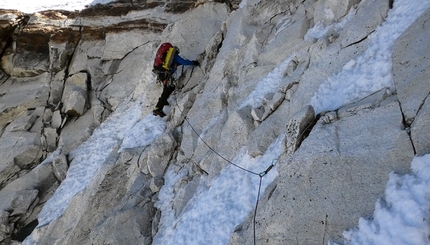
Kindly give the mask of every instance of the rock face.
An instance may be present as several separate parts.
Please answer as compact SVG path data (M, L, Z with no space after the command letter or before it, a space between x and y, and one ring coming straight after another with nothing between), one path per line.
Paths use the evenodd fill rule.
M142 71L149 69L146 61L152 59L152 50L159 42L158 36L167 25L167 18L173 13L180 13L194 6L195 1L148 4L119 3L108 6L98 6L79 12L55 11L46 11L29 15L16 11L0 10L1 54L0 89L0 170L0 205L2 212L1 244L7 244L35 219L46 201L57 187L66 177L69 164L68 156L70 152L90 136L95 128L128 96L133 96L133 92L138 85L144 86L151 81L141 82ZM158 6L165 6L165 17L158 20L147 19L138 16ZM124 43L124 39L133 41ZM43 164L38 166L44 160Z
M200 186L209 186L228 164L216 156L199 137L225 158L232 159L245 147L252 158L263 155L275 139L284 134L283 152L278 159L278 176L269 186L261 199L256 219L257 244L325 244L329 241L341 239L343 231L356 226L359 218L373 214L375 200L383 196L389 172L408 173L413 156L430 153L430 121L429 42L429 9L397 39L392 50L394 88L384 88L354 102L328 112L317 111L310 104L311 98L324 81L366 50L369 43L368 37L384 22L392 5L392 1L368 0L333 1L329 0L283 1L256 0L240 1L179 1L120 1L75 12L59 11L46 11L29 15L16 11L0 10L0 157L0 244L16 244L32 232L25 242L32 244L151 244L161 224L161 212L155 205L168 168L178 172L171 203L176 216L181 214ZM178 80L178 91L172 95L165 130L150 145L119 150L122 139L114 143L108 157L102 160L100 169L85 188L73 197L62 215L57 219L41 224L33 231L41 210L57 189L68 177L68 169L76 164L79 157L74 150L93 135L95 129L131 102L140 101L142 117L150 114L161 92L151 71L154 51L166 39L179 47L184 58L200 60L201 68L183 69ZM253 218L251 213L233 234L229 244L253 244ZM328 28L324 36L315 37L309 34L311 28L335 24L349 17L342 29ZM259 88L262 92L260 101L248 101L248 95ZM276 90L265 93L259 81L269 81Z

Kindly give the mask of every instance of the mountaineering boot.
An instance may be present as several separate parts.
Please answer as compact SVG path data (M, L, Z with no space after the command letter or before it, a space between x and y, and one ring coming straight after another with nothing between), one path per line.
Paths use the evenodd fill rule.
M153 114L154 116L158 116L163 117L167 115L160 109L157 108L153 110Z

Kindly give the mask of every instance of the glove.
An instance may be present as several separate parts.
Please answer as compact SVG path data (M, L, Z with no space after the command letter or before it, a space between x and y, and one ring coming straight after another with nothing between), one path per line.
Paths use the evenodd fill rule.
M200 66L200 65L199 61L195 60L193 62L194 67L195 66Z

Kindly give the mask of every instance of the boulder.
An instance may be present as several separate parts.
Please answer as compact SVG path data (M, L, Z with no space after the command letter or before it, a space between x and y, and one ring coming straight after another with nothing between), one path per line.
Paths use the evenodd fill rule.
M43 28L41 29L34 25L27 23L26 31L17 33L18 35L14 34L14 45L10 45L5 51L5 52L1 58L1 65L4 71L11 76L22 77L29 77L36 76L48 71L49 67L49 58L48 49L49 35L44 34L44 31L50 31Z
M146 46L141 46L141 43L150 43L155 37L151 34L145 34L144 36L136 35L132 33L129 38L136 38L129 41L133 44L133 52L129 53L125 51L119 52L115 55L127 55L127 59L121 60L122 59L103 60L101 68L102 68L102 73L97 76L109 76L111 79L103 79L105 82L98 85L97 81L91 82L92 85L95 91L99 91L100 95L98 99L104 102L111 110L115 110L124 100L128 96L134 93L136 88L138 85L145 86L151 83L155 85L153 80L143 78L141 70L145 67L143 64L148 64L148 60L152 60L153 53L147 50ZM120 39L110 40L110 42L117 41L116 43L108 44L114 46L123 46ZM152 94L155 92L147 89L144 94ZM125 33L124 38L129 33ZM140 44L136 44L137 41Z
M1 65L6 73L9 75L19 77L30 77L37 76L44 73L48 70L48 55L44 53L39 53L35 54L31 52L27 51L23 51L18 55L10 51L1 57ZM49 40L43 40L47 42Z
M62 125L62 116L60 110L55 110L52 114L51 124L55 129L59 129Z
M184 94L182 98L181 99L177 98L173 99L176 100L171 103L175 105L175 112L169 122L169 124L175 125L179 125L184 122L184 120L189 111L193 104L196 98L196 94L192 91L188 92L188 93Z
M118 244L122 243L133 244L151 241L152 224L151 224L154 213L153 204L151 198L153 194L149 187L149 178L139 172L138 160L143 149L130 149L120 154L114 152L101 167L101 171L91 181L84 192L79 193L71 199L70 203L61 218L55 220L44 226L39 227L33 232L32 237L36 243L45 242L51 243L56 241L65 244L96 244L111 243ZM122 228L118 228L118 223L122 224Z
M44 142L46 143L45 149L46 148L48 152L52 152L56 150L57 146L57 141L58 137L57 130L56 128L46 127L45 126L43 133L43 135L45 138Z
M56 73L64 69L68 63L69 60L74 51L79 35L77 31L74 31L70 28L65 28L67 29L60 30L55 34L51 36L49 44L49 60L50 62L49 67L51 72Z
M96 81L95 76L95 72L98 71L97 67L91 67L89 62L93 59L99 59L103 49L104 41L99 39L93 40L92 39L81 42L76 46L75 51L70 61L69 68L68 70L70 75L79 73L82 71L87 71L91 72L91 69L95 70L91 73L91 83L92 81L91 87L94 88L96 87L94 83Z
M265 108L261 106L261 107L254 108L251 110L251 114L252 118L256 121L259 121L260 122L264 120L263 116L265 112Z
M315 114L314 110L312 106L306 106L300 111L291 117L291 118L286 126L286 137L285 144L286 154L293 154L301 144L303 139L306 137L306 132L310 132L314 124L315 118Z
M228 163L224 159L233 159L236 155L244 146L248 140L248 136L255 128L252 119L240 111L231 112L228 116L227 121L223 122L220 126L211 128L211 135L217 135L210 141L206 141L217 153L215 156L212 150L209 150L205 144L201 144L201 146L204 150L205 155L203 157L199 155L191 160L194 161L199 162L199 166L208 176L208 180L215 178ZM217 155L223 156L223 159L219 157ZM214 140L219 139L218 142Z
M9 10L1 9L0 12L0 38L1 36L0 43L0 50L3 50L8 44L8 39L12 36L14 31L22 22L26 20L26 18L22 12L15 10Z
M63 154L61 154L53 159L52 165L53 169L53 173L57 179L61 182L66 178L68 168L68 164L67 157Z
M63 70L56 73L51 77L50 84L50 96L48 102L51 105L57 107L61 100L63 94L65 77L65 71Z
M87 109L88 97L87 85L88 75L85 73L78 73L73 75L66 80L65 87L63 93L62 99L63 105L62 112L74 117L78 117L83 115Z

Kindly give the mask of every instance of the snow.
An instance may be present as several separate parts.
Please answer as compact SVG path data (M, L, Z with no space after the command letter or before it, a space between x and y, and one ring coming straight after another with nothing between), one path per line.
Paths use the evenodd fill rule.
M390 245L394 244L411 245L429 244L430 226L428 221L430 217L430 154L414 158L411 164L412 174L401 176L394 173L390 174L385 193L385 200L378 200L375 206L374 219L370 220L363 218L360 219L358 228L350 231L345 231L343 235L346 239L345 245Z
M148 115L144 119L140 120L142 104L142 100L138 101L127 101L120 105L110 117L98 127L94 131L91 137L76 149L71 152L69 157L73 159L67 173L67 177L61 184L52 197L47 201L39 215L39 227L46 225L60 217L63 214L72 198L83 190L90 182L106 162L107 159L118 151L128 148L135 147L143 147L149 144L164 131L166 123L158 117Z
M46 10L69 10L67 11L81 10L86 8L86 6L100 4L106 4L115 0L54 0L45 0L41 1L29 0L22 0L18 1L14 0L2 0L0 3L0 9L13 9L21 11L25 13L31 13L38 12Z
M329 77L319 88L312 97L311 104L314 108L316 113L334 110L352 102L356 101L384 88L395 91L392 74L392 50L394 42L422 13L430 7L430 1L421 1L397 0L394 4L394 8L389 12L387 20L380 26L368 37L369 41L369 46L363 55L359 56L356 60L352 60L343 67L342 71ZM326 32L329 28L322 28L321 25L317 25L307 33L307 37L314 37ZM345 22L339 24L334 24L336 29L340 29Z
M319 22L315 24L313 28L309 29L305 35L304 39L307 40L314 39L312 38L318 39L324 37L328 37L333 34L335 33L339 33L343 28L346 23L350 21L351 18L355 13L354 9L351 9L349 13L339 22L335 22L329 25L325 26L323 21L319 21Z
M257 198L260 176L246 172L232 165L228 165L212 183L208 190L203 186L199 186L197 192L189 202L180 215L175 218L175 213L172 207L173 186L178 178L177 174L170 168L165 177L166 182L159 194L159 200L155 205L160 209L162 213L159 230L152 244L228 244L231 235L235 227L242 223L249 213L253 211L255 207ZM249 156L244 148L231 162L256 173L264 172L280 154L284 135L281 135L268 149L264 155L256 158ZM262 182L261 190L264 190L273 180L278 175L275 167L268 174L263 177ZM184 176L183 172L178 175Z
M264 78L257 84L255 88L249 96L244 100L239 108L242 108L246 106L251 106L253 109L261 105L263 101L265 96L268 94L277 92L279 86L284 79L284 75L291 61L295 54L292 54L277 67L273 70Z
M130 148L142 147L150 145L154 140L163 133L166 126L166 122L158 117L156 117L149 115L142 120L138 122L124 134L124 137L122 145L119 151L120 152L125 149Z
M184 169L176 174L171 167L165 177L165 184L160 191L157 206L162 212L159 230L154 239L154 244L227 244L235 227L245 220L254 209L258 191L259 176L251 174L229 165L212 182L210 187L200 186L181 214L176 218L172 204L175 183L187 174ZM126 101L103 123L96 129L88 140L70 154L73 159L66 178L45 205L39 216L39 226L45 225L59 218L64 212L73 196L80 194L102 168L108 157L129 148L147 146L163 133L166 126L165 121L151 115L141 118L142 97L141 101ZM373 219L360 218L358 227L344 233L345 239L344 244L352 245L365 244L401 244L428 245L430 232L429 218L430 196L430 155L414 157L411 174L402 176L391 173L387 184L385 198L376 201ZM396 0L384 24L368 37L370 45L363 55L347 63L340 72L329 77L317 90L310 101L317 113L328 110L335 110L346 104L360 99L384 88L394 90L392 74L391 50L394 42L430 5L430 1L410 0ZM17 9L28 13L49 9L64 9L68 10L83 9L85 5L110 2L111 1L71 0L45 0L41 1L25 0L1 0L0 9ZM276 92L292 55L260 81L253 92L245 99L241 106L256 106L262 102L266 93ZM251 158L244 149L231 161L258 173L265 170L279 156L283 135L271 145L263 157ZM317 25L307 33L306 38L319 38L343 27L349 18L331 26ZM274 168L263 178L262 192L276 176L278 171ZM240 5L241 9L259 0L243 0ZM32 244L30 236L23 244ZM214 123L218 120L214 118L210 124Z

